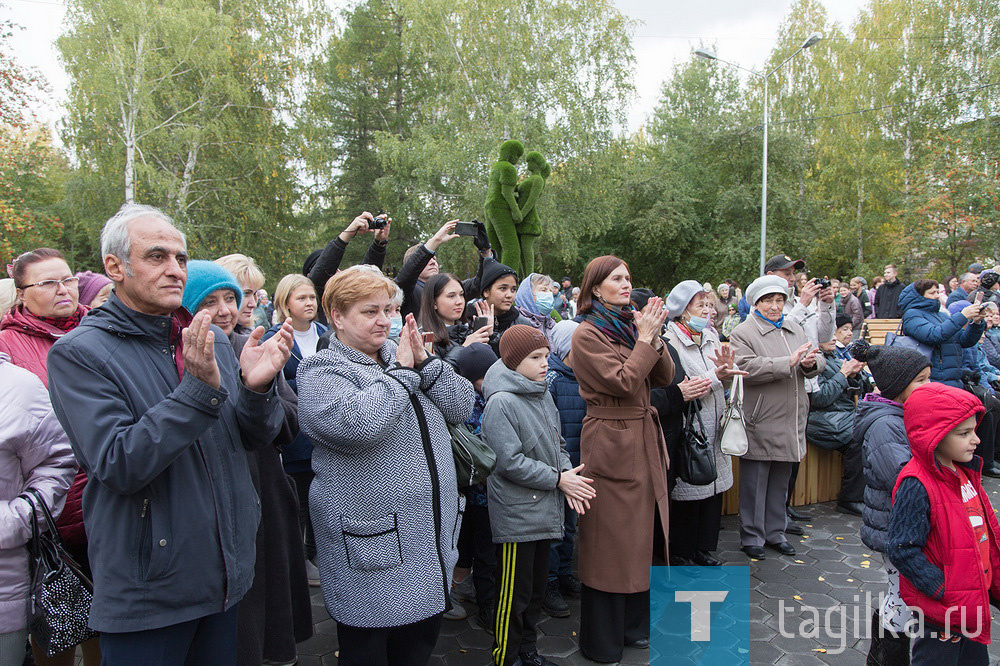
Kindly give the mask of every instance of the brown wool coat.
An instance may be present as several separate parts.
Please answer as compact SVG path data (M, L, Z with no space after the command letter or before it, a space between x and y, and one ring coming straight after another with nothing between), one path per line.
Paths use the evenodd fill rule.
M809 409L809 400L803 379L818 376L825 366L825 359L819 354L815 367L807 370L798 364L794 369L789 366L791 356L798 347L809 341L802 328L787 316L780 330L751 312L745 321L733 330L730 341L739 368L750 373L744 379L744 412L746 417L749 448L743 458L760 461L799 462L806 453L805 431Z
M574 332L571 355L567 359L579 382L580 394L588 405L581 436L581 460L585 465L583 475L593 478L597 496L579 522L579 572L582 583L591 588L609 593L634 593L649 590L653 547L654 510L658 509L666 544L668 527L667 468L669 461L656 410L650 404L650 387L670 384L675 369L665 346L658 352L647 343L637 342L633 350L613 341L591 324L584 322Z

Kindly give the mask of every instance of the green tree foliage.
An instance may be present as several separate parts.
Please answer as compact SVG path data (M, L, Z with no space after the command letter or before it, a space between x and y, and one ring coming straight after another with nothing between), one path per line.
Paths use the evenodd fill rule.
M271 276L293 270L301 259L288 249L306 248L305 234L293 212L298 189L291 169L283 111L293 100L293 82L302 65L303 40L309 38L312 19L301 3L277 0L250 3L180 0L127 2L122 0L74 0L68 7L70 29L58 41L72 81L70 111L64 138L83 165L80 176L86 188L96 187L110 195L86 210L82 224L94 231L125 200L153 204L169 212L185 228L193 256L210 258L238 250L252 254Z

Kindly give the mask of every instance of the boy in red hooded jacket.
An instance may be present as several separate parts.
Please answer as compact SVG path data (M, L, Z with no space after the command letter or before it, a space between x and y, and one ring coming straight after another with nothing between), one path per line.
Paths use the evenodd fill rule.
M967 391L932 382L916 389L904 406L904 421L913 457L900 473L894 492L886 554L900 572L900 593L910 608L921 612L925 623L913 644L912 665L987 666L991 623L990 602L1000 598L1000 579L995 571L1000 567L999 527L994 509L981 483L982 459L974 453L979 441L974 429L985 410L979 399Z

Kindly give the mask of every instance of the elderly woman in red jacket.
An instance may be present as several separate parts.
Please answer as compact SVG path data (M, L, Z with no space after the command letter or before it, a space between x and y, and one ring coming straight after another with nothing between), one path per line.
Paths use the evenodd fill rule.
M79 303L78 279L58 250L41 248L21 254L15 259L9 271L14 280L18 302L0 321L0 351L8 355L13 363L33 373L48 387L47 354L56 341L78 325L90 308ZM88 570L86 540L82 516L81 497L87 478L81 470L77 475L69 492L64 510L58 521L60 534L73 557ZM38 666L73 665L75 648L50 658L35 648L34 657ZM82 645L86 666L96 666L101 660L98 639L94 638Z

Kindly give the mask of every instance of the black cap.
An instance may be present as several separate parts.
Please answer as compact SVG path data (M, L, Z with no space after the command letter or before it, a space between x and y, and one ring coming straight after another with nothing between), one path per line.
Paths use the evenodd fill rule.
M970 264L968 268L968 272L973 273L979 274L983 272L984 268L983 264L976 262L971 264Z
M805 268L805 262L802 260L794 260L786 255L777 255L770 258L765 265L765 273L791 268L795 270L801 270Z
M513 275L517 280L517 275L515 271L509 267L492 258L488 258L483 261L480 283L478 291L480 296L495 282L506 275Z
M847 324L853 324L853 320L851 316L843 313L836 314L835 322L836 330Z

